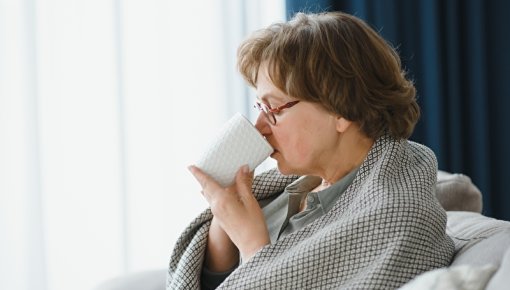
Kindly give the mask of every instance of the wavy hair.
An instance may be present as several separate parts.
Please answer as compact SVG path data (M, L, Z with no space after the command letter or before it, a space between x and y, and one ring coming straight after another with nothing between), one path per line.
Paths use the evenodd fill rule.
M288 95L301 100L319 103L327 110L359 124L364 134L375 139L387 133L398 139L409 138L420 115L420 110L416 100L416 92L413 82L407 78L399 57L394 48L362 20L346 13L338 12L315 14L297 13L289 22L273 24L266 28L255 32L241 44L238 50L238 69L249 84L256 88L258 72L262 64L267 64L269 76L274 85Z

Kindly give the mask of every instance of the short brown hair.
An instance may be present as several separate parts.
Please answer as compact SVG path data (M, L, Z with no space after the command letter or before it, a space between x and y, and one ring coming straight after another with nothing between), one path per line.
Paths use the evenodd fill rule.
M420 112L416 99L416 91L412 81L408 80L405 73L402 69L400 59L393 47L363 21L351 15L339 12L312 14L297 13L289 22L273 24L264 29L257 31L240 45L238 52L238 68L247 82L256 87L258 71L262 63L267 64L270 78L276 87L291 96L301 100L319 103L327 110L359 124L363 132L369 137L376 139L387 132L397 139L406 138L410 136L419 117Z

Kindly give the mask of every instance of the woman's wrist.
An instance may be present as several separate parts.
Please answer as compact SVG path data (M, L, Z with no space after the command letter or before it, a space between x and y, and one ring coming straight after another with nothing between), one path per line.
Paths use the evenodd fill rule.
M265 245L258 247L252 250L246 251L245 253L241 253L241 260L243 264L247 261L251 259L256 253L262 249Z
M270 243L269 237L264 237L266 238L257 241L253 241L253 243L246 245L240 252L241 258L243 262L245 262L252 258L253 256L263 248Z
M230 269L239 263L239 252L237 248L233 243L229 237L213 217L209 231L206 251L204 265L209 271L216 272L223 272Z

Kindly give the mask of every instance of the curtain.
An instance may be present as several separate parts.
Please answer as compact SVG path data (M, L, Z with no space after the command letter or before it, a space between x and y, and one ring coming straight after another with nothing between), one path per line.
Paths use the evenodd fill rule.
M398 49L405 68L415 83L418 93L418 101L422 110L422 116L411 139L431 147L437 155L440 169L468 175L483 193L484 214L501 219L510 220L510 197L507 193L510 186L510 180L505 166L510 163L510 130L507 125L510 121L508 111L510 107L510 54L510 17L510 5L509 1L459 0L420 0L416 1L396 0L338 0L308 1L286 0L288 18L298 11L318 12L323 11L343 11L357 16L365 20Z
M103 280L130 272L166 268L173 245L182 230L206 206L196 182L186 169L207 146L207 142L230 116L238 111L251 117L251 94L235 69L236 47L249 31L285 18L284 3L280 1L251 1L225 0L179 1L147 0L143 1L101 0L0 0L0 289L83 290L92 288Z

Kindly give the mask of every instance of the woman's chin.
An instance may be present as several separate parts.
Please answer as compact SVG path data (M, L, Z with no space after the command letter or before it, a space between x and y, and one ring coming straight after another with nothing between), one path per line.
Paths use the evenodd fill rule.
M307 175L309 174L307 170L300 170L299 168L288 166L290 165L281 160L276 160L277 162L277 167L279 172L284 175L296 175L300 176Z
M284 175L288 175L295 174L293 170L286 164L285 160L283 160L282 156L279 151L275 151L270 157L276 161L279 172Z
M284 175L289 175L293 174L293 172L281 162L277 160L277 166L280 173Z

